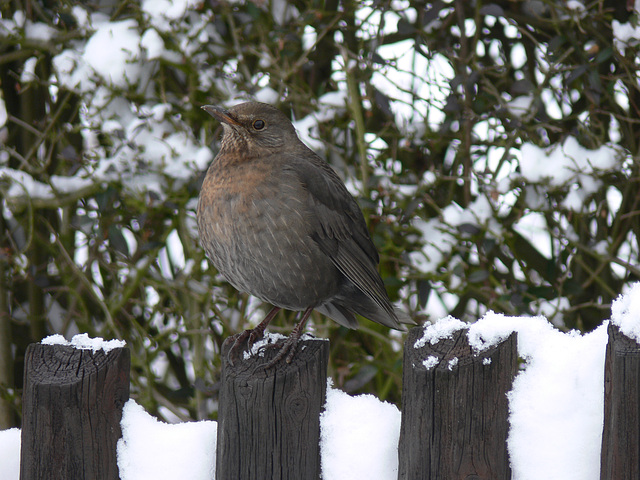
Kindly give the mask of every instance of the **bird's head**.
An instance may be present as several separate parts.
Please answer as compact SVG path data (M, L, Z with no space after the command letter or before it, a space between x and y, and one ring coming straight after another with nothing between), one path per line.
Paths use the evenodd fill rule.
M270 105L257 102L246 102L227 109L218 106L206 105L202 108L222 123L224 131L221 143L221 150L233 149L242 151L247 156L257 156L270 153L296 145L300 142L291 121L278 109Z

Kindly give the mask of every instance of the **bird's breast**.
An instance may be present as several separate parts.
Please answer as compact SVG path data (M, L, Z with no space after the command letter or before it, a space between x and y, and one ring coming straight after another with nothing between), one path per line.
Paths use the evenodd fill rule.
M285 169L274 168L273 164L258 164L252 168L222 169L210 169L204 180L199 200L197 216L201 242L215 266L236 288L246 291L274 304L288 308L304 308L331 294L337 288L338 273L328 257L323 254L311 238L314 219L310 212L308 194L299 181Z

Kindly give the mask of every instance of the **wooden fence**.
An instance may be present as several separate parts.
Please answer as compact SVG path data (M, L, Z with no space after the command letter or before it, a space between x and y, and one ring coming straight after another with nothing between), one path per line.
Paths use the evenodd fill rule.
M422 335L422 327L415 327L409 334L405 344L404 356L402 421L399 449L399 479L455 479L498 480L511 478L506 442L508 430L507 394L517 371L516 335L479 355L473 355L464 329L436 344L414 349L415 340ZM115 444L121 435L120 422L123 406L129 396L129 352L127 348L104 351L78 350L69 346L33 344L27 350L24 389L20 480L118 479ZM216 478L223 480L278 479L320 479L319 423L326 392L326 373L329 349L327 340L306 340L292 363L267 370L262 368L276 353L276 349L267 349L264 356L254 356L233 366L224 362L219 407ZM640 478L640 346L610 324L605 367L605 413L601 455L601 480Z

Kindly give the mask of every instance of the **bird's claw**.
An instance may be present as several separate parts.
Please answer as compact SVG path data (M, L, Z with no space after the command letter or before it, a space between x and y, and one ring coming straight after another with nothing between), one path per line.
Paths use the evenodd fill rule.
M289 364L291 363L295 355L300 338L298 336L291 334L280 347L280 349L276 356L265 365L264 368L265 370L274 367L278 363L284 358L286 363ZM272 344L263 346L266 347L277 346L277 344Z
M247 330L228 338L224 343L234 341L227 354L227 359L230 365L234 366L236 361L239 357L240 353L243 349L244 344L249 351L257 341L263 338L264 334L264 330L254 329Z

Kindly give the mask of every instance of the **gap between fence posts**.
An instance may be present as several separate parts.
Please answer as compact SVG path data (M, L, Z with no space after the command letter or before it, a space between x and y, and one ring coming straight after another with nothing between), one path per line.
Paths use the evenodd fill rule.
M130 375L130 353L128 348L115 348L106 353L102 350L78 349L72 346L32 344L26 350L23 401L23 413L21 442L20 480L42 479L53 480L119 480L116 450L117 441L121 436L120 422L124 405L129 398Z
M286 479L299 480L320 478L320 414L325 404L329 342L323 339L307 339L299 343L297 352L289 365L283 360L268 369L263 368L278 352L279 348L268 348L263 351L264 355L256 355L236 360L233 366L228 362L228 342L223 346L222 353L223 362L218 417L216 464L216 479L221 480L282 480Z
M415 327L409 332L404 349L402 416L399 450L399 480L449 479L506 480L512 478L506 442L509 428L507 393L511 390L518 363L516 333L512 334L503 342L476 355L469 346L466 328L433 345L429 342L417 349L413 345L423 336L424 327Z

